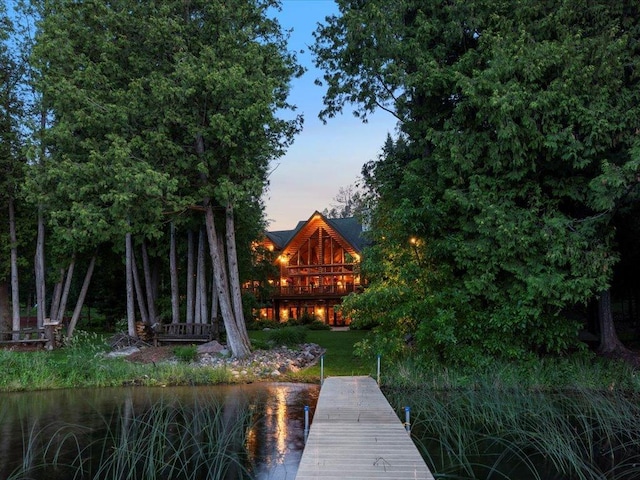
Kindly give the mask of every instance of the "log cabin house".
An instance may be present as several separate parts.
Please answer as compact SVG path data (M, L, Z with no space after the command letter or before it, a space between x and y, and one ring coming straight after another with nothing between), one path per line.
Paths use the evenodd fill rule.
M307 220L299 222L293 230L266 232L261 246L272 253L275 275L268 279L269 287L267 291L270 298L266 299L259 311L260 319L284 322L292 318L297 319L304 315L311 315L331 326L345 326L349 324L349 319L343 317L337 308L344 296L360 290L363 286L358 267L363 246L362 227L355 218L328 218L317 211Z

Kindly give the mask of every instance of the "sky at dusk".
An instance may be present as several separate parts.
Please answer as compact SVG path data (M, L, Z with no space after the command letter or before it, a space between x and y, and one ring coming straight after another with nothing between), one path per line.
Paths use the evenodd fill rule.
M315 80L322 77L322 72L314 67L312 55L308 47L315 41L312 34L319 22L323 23L326 16L338 13L338 8L332 0L284 0L277 16L284 29L293 29L289 41L290 49L298 52L298 61L308 69L304 75L292 83L290 100L304 116L303 130L296 138L286 155L273 162L269 189L265 196L266 212L270 230L292 230L299 220L307 220L315 210L321 211L331 205L340 188L354 184L364 163L377 157L388 133L394 134L395 120L389 113L381 111L371 116L365 125L348 110L324 124L317 117L323 106L324 87L314 85Z

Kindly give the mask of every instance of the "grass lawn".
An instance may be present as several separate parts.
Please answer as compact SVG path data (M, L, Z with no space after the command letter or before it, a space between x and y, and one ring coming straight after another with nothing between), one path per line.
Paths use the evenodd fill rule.
M355 357L353 353L353 345L364 338L367 332L359 331L319 331L309 330L307 336L306 342L318 344L326 350L324 358L324 376L355 375L371 375L375 377L376 371L376 358L371 359ZM320 362L291 376L293 380L314 382L320 379ZM262 341L266 338L267 332L261 331L249 331L250 338Z

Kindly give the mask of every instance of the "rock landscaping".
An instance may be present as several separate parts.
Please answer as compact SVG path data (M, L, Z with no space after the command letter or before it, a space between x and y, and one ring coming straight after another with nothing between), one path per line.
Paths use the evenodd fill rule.
M257 350L251 353L248 357L241 359L231 357L228 350L216 341L213 341L197 346L197 358L192 364L204 367L227 368L233 376L239 379L274 379L289 373L294 373L306 367L314 365L326 351L318 345L311 343L300 344L296 347L281 346L268 350ZM110 357L125 357L128 361L144 363L178 362L171 346L157 347L142 345L137 346L132 345L125 347L117 348L105 356Z
M263 378L267 377L274 378L290 372L295 373L301 369L315 364L325 350L316 344L302 344L295 348L290 348L283 346L269 350L256 350L248 357L241 359L229 357L224 350L217 353L199 353L198 364L204 366L227 367L235 377L246 376ZM207 344L200 346L206 348Z

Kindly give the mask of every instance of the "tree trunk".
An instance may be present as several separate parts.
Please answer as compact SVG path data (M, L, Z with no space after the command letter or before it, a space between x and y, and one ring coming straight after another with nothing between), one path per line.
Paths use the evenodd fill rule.
M225 280L226 274L224 270L225 266L221 256L220 245L216 231L213 210L207 198L206 200L205 216L210 253L218 295L220 307L227 335L227 341L233 356L240 358L245 357L250 354L250 345L244 341L243 335L239 332L237 323L234 316L229 295L228 287Z
M63 284L65 276L65 271L62 267L59 272L59 276L58 281L54 286L52 297L50 312L50 321L54 322L57 321L57 316L61 298L62 294Z
M198 243L196 259L195 280L195 290L194 313L194 323L202 323L201 312L200 306L202 289L201 288L201 274L203 259L204 258L202 248L203 250L203 232L201 228L198 234Z
M46 316L46 307L45 272L44 263L45 265L44 250L44 235L45 237L44 221L42 211L42 207L39 207L38 214L37 239L35 259L34 264L35 268L37 315L37 324L38 328L43 328L44 320Z
M90 283L94 269L96 258L95 253L92 257L85 276L77 302L68 327L67 334L68 337L71 337L79 319Z
M225 209L226 227L225 237L226 241L227 263L229 275L229 281L231 298L236 322L239 331L243 338L243 342L250 345L243 309L241 288L240 284L235 233L234 211L231 202L228 202Z
M125 256L126 280L126 296L128 335L137 338L137 333L135 323L135 315L134 292L133 280L132 251L132 244L131 233L126 233L125 243L126 241Z
M176 241L176 236L175 225L173 221L170 225L170 273L171 295L172 317L172 323L179 323L180 319L179 302L179 288L177 264Z
M14 202L13 197L9 197L9 227L11 247L10 257L11 265L11 286L12 308L12 330L20 330L20 310L19 287L18 260L16 227Z
M58 312L56 316L58 321L63 321L71 285L75 267L76 259L76 254L74 253L72 257L71 262L67 269L65 285L62 294L61 298Z
M212 273L211 288L211 318L210 322L213 326L214 338L219 341L220 339L220 335L218 317L218 303L219 305L218 297L214 275Z
M154 282L152 280L152 276L148 254L146 246L146 240L143 240L141 248L142 252L143 268L145 283L145 290L148 316L146 324L151 325L156 323L157 319L155 304Z
M132 272L133 280L135 291L135 297L136 297L142 322L146 325L149 325L149 317L146 305L145 296L143 292L142 286L140 281L139 272L135 258L135 254L132 252L131 258L132 266Z
M189 229L187 237L187 269L186 290L187 288L186 297L186 323L193 323L194 305L194 247L193 232Z
M3 279L0 283L0 330L5 331L10 331L12 323L11 310L9 298L9 283ZM5 340L5 338L0 337L0 340Z
M207 323L208 312L207 307L206 271L205 250L205 235L203 230L201 230L199 236L197 267L197 283L196 304L195 306L198 323Z
M626 351L626 349L618 337L616 332L612 314L610 289L604 290L606 291L601 292L598 303L600 330L600 344L598 350L599 353L606 354L618 354Z

